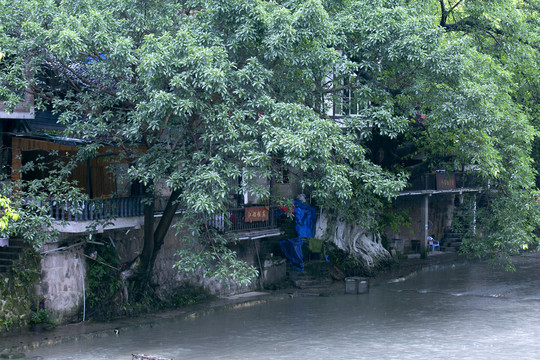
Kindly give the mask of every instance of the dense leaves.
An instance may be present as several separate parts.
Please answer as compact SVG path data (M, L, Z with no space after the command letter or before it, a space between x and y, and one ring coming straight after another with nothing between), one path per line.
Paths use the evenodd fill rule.
M268 201L272 194L257 178L278 178L283 167L295 169L302 187L318 204L376 218L370 209L382 199L391 199L406 185L408 169L397 159L391 167L374 160L376 148L366 146L373 137L401 144L413 139L431 169L452 169L472 165L489 183L497 200L489 203L489 216L496 219L509 213L530 221L523 236L530 238L538 219L532 193L534 174L530 147L536 135L537 112L538 8L537 2L400 0L335 1L189 0L180 1L96 0L34 0L14 3L2 0L0 6L0 96L9 105L15 105L25 89L36 93L38 106L56 111L72 136L93 141L88 154L107 142L115 144L129 163L129 176L146 185L153 198L166 184L172 209L180 205L187 213L208 215L220 213L228 204L229 195L250 192ZM500 234L490 246L503 253L519 247L508 224L495 220L486 222L484 234ZM208 237L210 247L220 244ZM149 243L160 245L159 236ZM333 112L341 116L337 120L329 115Z

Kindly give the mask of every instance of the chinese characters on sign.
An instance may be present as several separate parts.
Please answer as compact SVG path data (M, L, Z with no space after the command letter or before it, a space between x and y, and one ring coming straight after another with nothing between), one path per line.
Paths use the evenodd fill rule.
M245 208L245 222L267 221L268 221L269 215L269 207L265 207L263 206L261 207L251 207Z
M456 188L456 184L455 175L454 173L446 174L448 173L440 173L436 174L436 189L439 190L445 190L454 189Z

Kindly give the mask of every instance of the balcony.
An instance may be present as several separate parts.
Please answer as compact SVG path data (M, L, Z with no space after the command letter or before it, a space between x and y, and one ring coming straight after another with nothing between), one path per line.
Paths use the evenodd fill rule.
M107 230L132 227L139 228L143 225L143 217L144 211L143 196L133 196L129 197L102 199L92 199L85 201L76 201L72 202L60 201L50 201L50 215L55 221L54 228L64 233L83 233L88 231L98 223L96 230L100 232Z
M399 195L405 195L419 193L450 193L472 191L479 191L484 183L482 177L475 173L455 172L438 172L436 173L427 173L415 178L411 179L408 186Z
M220 215L217 215L207 220L208 225L216 229L222 233L226 233L231 237L241 240L254 239L266 237L277 236L281 234L276 224L276 206L252 205L246 205L245 207L239 208L232 208Z
M50 201L50 216L57 221L73 221L77 222L84 221L90 221L128 217L143 216L144 211L143 196L133 196L129 197L104 199L93 199L85 201L68 202L56 201Z
M105 230L134 227L138 228L143 225L144 205L142 196L131 196L133 197L102 199L93 199L85 201L68 202L50 201L50 215L55 221L55 228L64 233L84 233L97 224L97 231L101 232ZM255 205L230 209L225 213L214 216L207 220L208 225L239 240L252 239L281 235L280 231L276 225L276 206Z

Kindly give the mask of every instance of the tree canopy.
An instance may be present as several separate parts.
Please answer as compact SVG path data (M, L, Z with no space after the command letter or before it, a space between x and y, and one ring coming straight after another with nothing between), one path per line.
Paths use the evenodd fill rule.
M277 178L282 166L300 170L302 187L320 205L344 209L354 216L374 216L383 199L392 199L406 185L407 169L399 166L385 167L375 161L367 143L374 137L400 142L412 138L432 169L473 165L493 190L483 232L470 242L470 251L509 254L534 239L539 209L534 199L535 164L531 152L538 122L538 5L537 1L411 0L302 0L274 1L252 0L63 0L0 1L0 97L7 105L16 106L25 90L36 95L36 107L57 112L69 135L90 141L84 153L90 155L106 144L115 144L129 163L129 177L146 185L151 198L157 197L158 185L165 185L171 190L163 217L155 232L147 230L141 268L150 268L178 206L195 217L219 213L226 207L229 193L249 192L268 199L271 195L266 187L258 185L256 178ZM338 103L344 116L337 120L328 114ZM230 179L242 177L241 187ZM414 121L416 114L422 114L422 122ZM151 203L146 218L151 223Z

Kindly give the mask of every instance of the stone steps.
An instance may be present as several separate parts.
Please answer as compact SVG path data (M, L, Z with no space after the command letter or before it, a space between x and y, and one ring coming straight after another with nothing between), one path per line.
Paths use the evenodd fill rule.
M15 261L19 259L20 254L28 245L21 239L9 239L9 246L0 247L0 273L3 273L9 270Z
M12 266L13 264L13 260L8 260L10 259L4 260L0 259L0 273L4 273L8 271Z
M464 235L464 233L446 232L448 233L445 233L444 237L450 238L451 237L458 238L462 238Z
M304 272L299 272L294 270L288 265L289 278L294 286L299 289L318 290L323 289L333 282L332 281L328 266L330 265L325 261L310 261L305 263L305 267Z
M11 252L4 252L0 253L0 259L5 260L15 260L19 258L19 251L15 251Z
M298 279L293 282L295 286L296 287L302 289L308 289L324 287L326 282L327 281L321 281L317 279Z
M457 252L458 249L455 247L449 247L443 246L445 247L441 247L441 251L444 252L451 252L453 253Z
M457 252L461 246L462 241L461 240L464 234L462 233L454 233L448 232L444 234L443 238L440 243L441 245L441 251L446 252Z

